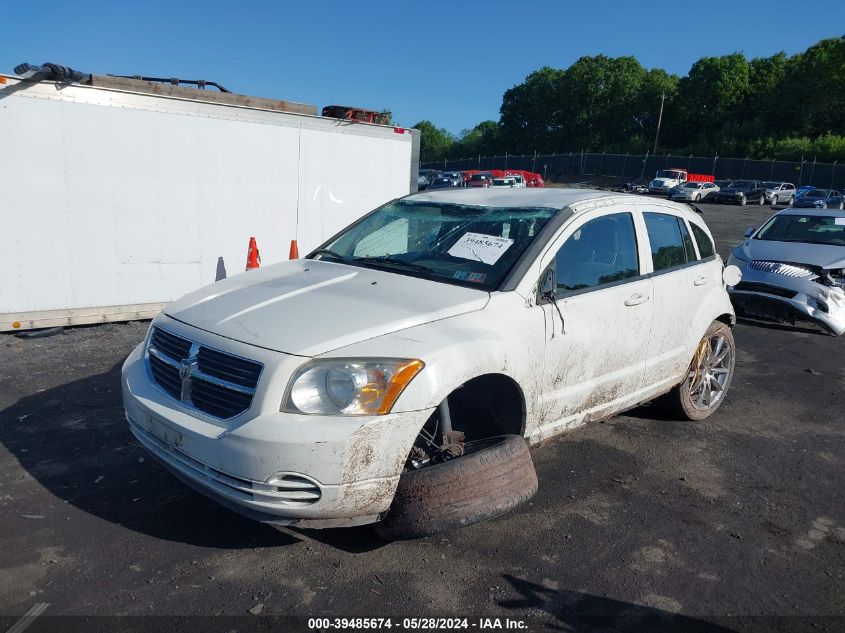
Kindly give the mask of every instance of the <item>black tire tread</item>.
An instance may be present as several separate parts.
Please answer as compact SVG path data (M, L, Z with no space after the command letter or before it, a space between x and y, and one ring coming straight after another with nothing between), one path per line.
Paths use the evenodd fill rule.
M505 514L529 500L536 493L538 486L536 473L525 440L518 435L501 436L501 441L478 451L440 464L404 473L400 480L394 500L386 518L375 526L378 535L389 540L419 538L443 532Z

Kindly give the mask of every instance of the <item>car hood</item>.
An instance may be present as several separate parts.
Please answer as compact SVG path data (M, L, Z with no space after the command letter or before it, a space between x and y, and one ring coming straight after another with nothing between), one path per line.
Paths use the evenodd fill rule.
M746 241L735 250L740 258L748 261L757 260L774 261L806 264L827 269L836 269L845 267L845 246L837 245L823 245L792 242L783 242L751 239Z
M384 271L316 260L295 260L244 273L202 288L166 306L165 314L190 325L238 341L294 355L311 356L396 331L482 309L490 299L487 292Z

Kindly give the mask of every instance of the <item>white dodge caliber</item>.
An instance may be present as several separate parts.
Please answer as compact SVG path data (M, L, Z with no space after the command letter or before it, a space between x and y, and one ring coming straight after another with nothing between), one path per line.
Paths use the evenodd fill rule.
M148 451L188 484L230 508L268 523L320 527L374 523L385 538L417 538L501 514L532 497L538 486L527 445L657 398L684 419L702 420L723 403L734 371L733 311L725 287L738 281L734 267L725 269L701 216L685 205L643 197L582 190L493 188L432 191L392 201L360 219L303 259L278 264L218 282L169 305L153 322L144 341L123 364L122 382L126 414L132 432Z

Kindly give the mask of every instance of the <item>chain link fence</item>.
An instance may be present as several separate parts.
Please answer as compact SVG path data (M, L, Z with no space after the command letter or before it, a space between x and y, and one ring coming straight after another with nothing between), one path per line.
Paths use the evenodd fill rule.
M616 154L577 152L564 153L490 156L481 156L459 159L448 159L422 164L423 168L458 171L474 169L519 169L539 173L552 182L564 180L569 181L573 177L588 177L599 176L629 179L644 178L651 179L658 170L670 168L681 168L693 173L712 174L717 180L742 179L791 182L797 186L810 185L822 188L845 189L845 164L832 163L820 163L813 160L792 161L762 160L743 158L687 156L683 155Z

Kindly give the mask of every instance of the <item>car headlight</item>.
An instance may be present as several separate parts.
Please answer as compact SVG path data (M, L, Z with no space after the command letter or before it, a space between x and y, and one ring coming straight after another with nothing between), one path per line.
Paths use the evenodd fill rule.
M424 365L421 360L411 359L323 359L307 363L296 372L290 381L281 410L292 413L327 415L380 415L389 413L399 396Z

